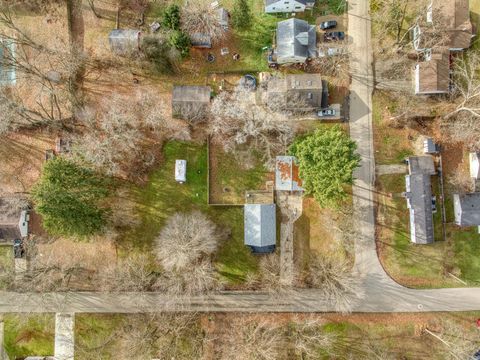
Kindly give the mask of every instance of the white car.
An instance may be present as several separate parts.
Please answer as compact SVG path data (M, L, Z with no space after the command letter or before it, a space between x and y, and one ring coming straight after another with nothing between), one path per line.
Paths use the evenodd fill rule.
M329 109L323 109L318 111L317 116L320 117L324 117L335 116L336 112L335 109L327 108Z

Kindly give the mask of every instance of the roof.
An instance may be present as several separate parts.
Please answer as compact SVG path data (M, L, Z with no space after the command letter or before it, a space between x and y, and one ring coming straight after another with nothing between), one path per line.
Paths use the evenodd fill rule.
M211 36L201 33L195 33L190 36L190 41L192 46L196 47L207 48L211 48L212 46L212 41Z
M302 180L299 178L298 167L296 164L296 158L293 156L276 156L275 175L275 189L282 191L303 191L302 184Z
M140 45L140 41L141 31L133 29L114 29L109 34L109 43L112 50L117 53L127 53L133 50L137 50Z
M266 6L267 6L281 2L284 2L284 0L266 0ZM298 3L304 4L305 5L307 4L307 0L292 0ZM310 2L312 2L315 0L310 0Z
M417 64L415 70L415 94L425 94L448 93L450 85L449 60L449 56L446 52L441 55L428 61L422 62Z
M480 226L480 191L475 193L470 193L461 195L457 194L454 194L454 205L455 221L457 225L462 226Z
M276 77L269 80L267 87L267 95L266 100L269 104L279 100L280 99L285 102L286 108L293 108L298 109L299 105L299 100L304 103L306 108L317 108L321 107L323 86L322 79L320 74L288 74L283 78Z
M217 9L217 13L219 22L223 27L228 27L229 21L229 14L227 10L224 8L222 7Z
M418 244L428 244L434 242L433 215L432 206L432 201L431 182L430 175L424 174L415 174L411 175L406 175L406 189L407 207L409 208L410 222L411 242Z
M273 250L276 243L276 204L246 204L244 207L244 223L245 227L244 239L245 245L251 246L255 252L256 249L260 251L264 248L268 248Z
M433 0L433 4L432 17L439 16L440 22L445 24L445 28L450 34L448 46L450 48L464 49L470 47L472 35L472 26L470 19L469 0Z
M15 50L15 42L9 39L5 39L0 41L0 85L16 85L16 73L14 64Z
M423 156L412 156L407 159L408 165L409 174L413 175L414 174L436 175L436 172L433 157L428 155Z
M23 209L25 205L20 198L11 196L13 197L4 197L0 198L0 240L12 240L19 238L26 237L28 234L28 226L29 216L27 211Z
M473 178L478 179L480 176L480 154L476 152L471 152L469 155L470 175Z
M198 86L182 85L180 86L174 86L173 90L173 94L172 101L175 103L181 103L185 102L192 103L202 103L209 104L210 100L212 88L208 86Z
M429 154L438 153L437 146L432 138L426 138L424 141L424 153Z
M291 60L292 57L303 58L303 62L308 58L317 56L316 43L316 30L314 25L310 25L304 20L293 18L286 20L277 23L276 42L276 49L277 59L278 63L296 62Z

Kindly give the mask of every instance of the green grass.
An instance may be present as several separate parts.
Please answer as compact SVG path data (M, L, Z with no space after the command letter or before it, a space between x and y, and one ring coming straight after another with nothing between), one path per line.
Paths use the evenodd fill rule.
M147 184L142 187L133 187L132 192L141 220L141 224L126 234L120 243L126 249L135 249L147 251L151 248L154 239L159 233L168 217L177 212L189 212L195 210L199 210L207 214L219 227L228 229L230 236L222 243L215 259L220 274L231 284L235 284L244 280L247 273L257 269L257 260L243 243L243 209L239 207L227 207L215 208L207 204L207 148L205 144L199 145L191 143L173 141L165 144L164 149L164 161L160 168L152 173ZM187 159L187 180L185 184L178 184L174 178L175 159Z
M23 357L35 355L44 356L53 355L54 349L54 329L55 327L53 315L40 314L30 315L18 315L8 314L4 316L4 324L5 328L4 341L5 348L10 358Z

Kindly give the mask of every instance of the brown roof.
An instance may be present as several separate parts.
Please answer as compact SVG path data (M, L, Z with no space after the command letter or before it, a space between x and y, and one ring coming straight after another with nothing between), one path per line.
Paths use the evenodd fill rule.
M442 54L436 54L432 55L432 59L429 61L418 63L415 76L416 86L416 93L435 93L448 92L450 83L449 70L449 56L447 52Z
M433 0L433 17L440 20L436 20L446 24L445 25L446 30L450 32L448 48L459 48L464 49L470 47L472 34L472 25L470 21L469 8L469 0Z

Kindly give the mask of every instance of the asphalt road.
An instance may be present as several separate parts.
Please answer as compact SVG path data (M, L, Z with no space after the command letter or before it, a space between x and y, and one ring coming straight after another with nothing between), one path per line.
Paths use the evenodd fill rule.
M350 130L352 138L358 142L358 150L362 157L362 164L356 175L357 180L353 190L356 227L358 234L355 243L355 274L361 283L362 298L352 305L352 312L406 312L457 311L480 310L480 288L468 288L425 290L414 290L403 287L394 282L385 272L378 260L375 243L374 202L373 192L374 186L374 166L371 110L373 81L372 76L372 54L370 44L370 25L368 15L369 4L366 0L349 1L349 33L352 40L352 73L351 100L350 104L351 122ZM314 290L303 290L295 293L271 294L255 292L225 292L208 296L189 298L175 298L155 293L131 293L115 294L80 292L63 294L23 294L0 292L0 312L110 312L121 313L167 311L191 311L280 312L328 312L336 310L333 306L322 299L321 292Z

